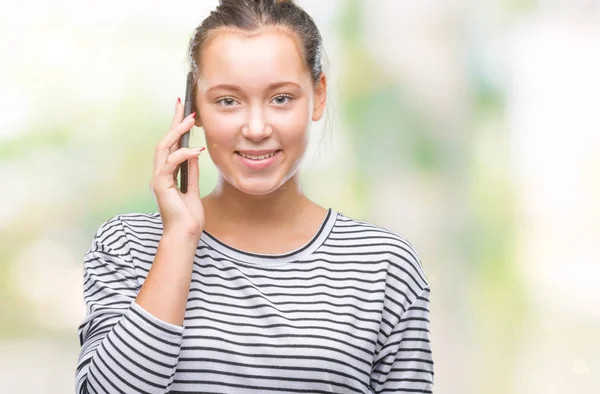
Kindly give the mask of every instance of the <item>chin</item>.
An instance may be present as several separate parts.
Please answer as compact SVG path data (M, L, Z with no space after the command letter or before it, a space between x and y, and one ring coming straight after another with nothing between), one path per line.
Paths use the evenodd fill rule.
M285 180L278 177L258 177L254 178L240 177L233 177L233 179L225 179L234 187L245 194L258 196L270 194L280 189L285 184Z
M225 182L241 192L248 195L259 196L272 194L272 193L285 191L287 187L293 187L294 182L289 182L293 179L299 168L300 163L299 161L290 166L280 162L270 169L265 169L261 171L249 171L240 166L235 163L228 163L225 165L218 165L226 163L217 163L217 168L220 174L221 179Z

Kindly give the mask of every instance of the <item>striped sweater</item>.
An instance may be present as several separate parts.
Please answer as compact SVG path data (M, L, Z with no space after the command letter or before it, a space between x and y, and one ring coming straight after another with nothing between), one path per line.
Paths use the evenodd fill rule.
M183 326L173 325L156 318L137 304L135 299L151 267L162 233L161 216L157 213L119 215L106 222L99 228L84 259L84 297L88 312L79 328L80 352L76 376L76 393L432 393L433 367L429 328L429 286L416 252L402 236L363 221L354 220L330 209L318 232L309 243L291 253L274 255L248 253L228 246L206 232L202 234L195 253L192 277Z

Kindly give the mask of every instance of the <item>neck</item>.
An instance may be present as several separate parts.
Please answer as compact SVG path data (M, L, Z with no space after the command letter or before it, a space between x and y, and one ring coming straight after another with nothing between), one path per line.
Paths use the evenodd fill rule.
M274 192L264 195L250 195L242 192L220 177L216 189L202 200L208 217L213 215L221 220L240 225L247 224L258 226L279 224L283 222L289 223L290 219L294 219L301 216L312 203L304 194L301 189L298 174L296 174Z

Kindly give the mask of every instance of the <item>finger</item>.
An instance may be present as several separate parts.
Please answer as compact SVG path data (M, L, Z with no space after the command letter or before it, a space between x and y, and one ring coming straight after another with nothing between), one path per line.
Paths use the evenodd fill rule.
M172 187L176 177L176 173L181 163L189 159L196 158L205 148L196 148L192 149L186 148L182 148L177 151L170 154L164 164L156 174L156 179L161 185L161 187Z
M188 190L189 188L191 183L190 178L192 174L189 162L192 161L197 161L200 153L206 149L203 147L201 148L197 148L191 149L191 151L195 151L199 153L195 157L188 159ZM183 164L183 162L178 165L177 166L173 174L173 179L174 177L175 182L177 182L177 178L180 172L180 169Z
M174 116L173 116L170 128L172 128L181 122L183 118L184 112L184 107L182 103L181 102L180 98L177 98Z
M174 150L172 146L166 154L163 149L159 146L163 141L165 137L163 137L156 147L154 161L154 165L153 174L156 175L160 167L164 162L170 153L179 148L177 146ZM176 101L175 108L174 116L173 116L169 131L174 128L177 124L181 123L181 119L183 115L184 108L179 97L178 97Z
M188 179L188 194L192 195L194 194L199 195L199 156L188 161L189 174Z
M171 128L162 139L157 146L166 150L167 151L179 140L184 133L188 131L194 126L196 113L194 112L182 120L182 121Z
M172 128L168 132L158 144L156 145L154 161L154 175L158 172L172 152L175 152L172 148L179 140L184 133L189 131L194 126L194 117L195 113L192 113L179 124Z

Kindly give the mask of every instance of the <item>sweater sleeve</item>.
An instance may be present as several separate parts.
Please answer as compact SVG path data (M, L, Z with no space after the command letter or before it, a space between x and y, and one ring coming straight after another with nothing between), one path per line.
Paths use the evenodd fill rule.
M183 332L183 327L173 325L156 318L136 303L135 299L140 288L129 249L129 245L122 221L117 217L105 223L101 226L84 258L84 287L83 292L87 313L78 330L81 348L76 373L76 390L77 394L90 393L167 393L170 387L178 360Z
M434 375L432 353L430 344L429 297L430 291L428 287L423 289L410 307L406 310L392 330L386 341L375 359L371 375L370 393L432 393Z

